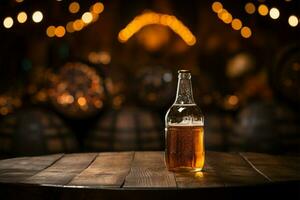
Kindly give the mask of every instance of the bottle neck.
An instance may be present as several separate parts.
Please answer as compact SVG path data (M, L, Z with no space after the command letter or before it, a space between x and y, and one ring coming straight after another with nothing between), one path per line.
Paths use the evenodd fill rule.
M191 74L189 73L179 73L178 77L178 81L176 97L174 104L195 104L193 96L192 86L191 79Z

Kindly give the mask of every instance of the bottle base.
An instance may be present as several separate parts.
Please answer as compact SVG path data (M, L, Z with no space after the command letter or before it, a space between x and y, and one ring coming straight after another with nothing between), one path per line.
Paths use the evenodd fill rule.
M199 168L185 167L178 167L176 168L168 169L169 171L176 172L201 172L203 168Z

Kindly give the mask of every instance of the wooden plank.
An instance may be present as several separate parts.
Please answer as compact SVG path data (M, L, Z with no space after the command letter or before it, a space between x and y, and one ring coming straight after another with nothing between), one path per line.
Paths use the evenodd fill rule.
M118 153L100 153L92 164L88 168L83 171L71 181L68 185L73 186L83 186L106 187L121 187L124 182L125 178L129 172L134 153L132 152L122 152Z
M239 153L254 166L254 168L267 176L270 180L275 181L281 181L300 180L300 157L287 157L271 155L256 153Z
M27 178L32 176L37 173L51 165L63 156L63 154L56 154L54 155L45 156L31 157L24 157L9 159L1 160L0 163L0 182L9 182L14 183L19 182Z
M252 168L239 154L233 153L210 152L207 152L207 160L211 166L215 171L216 172L218 177L225 185L226 186L233 186L252 185L264 183L266 183L270 181L267 179Z
M223 187L224 183L220 179L215 171L211 166L206 159L205 164L203 171L199 172L192 173L188 173L176 172L175 175L176 180L178 189L179 188L206 188L219 187Z
M134 158L132 163L131 170L129 174L125 179L124 188L176 188L176 184L175 177L173 173L168 171L165 165L164 156L164 152L135 152Z
M64 185L68 183L79 173L90 165L97 155L96 153L86 153L84 154L67 154L65 155L59 160L48 168L27 179L22 182L26 183L44 185Z

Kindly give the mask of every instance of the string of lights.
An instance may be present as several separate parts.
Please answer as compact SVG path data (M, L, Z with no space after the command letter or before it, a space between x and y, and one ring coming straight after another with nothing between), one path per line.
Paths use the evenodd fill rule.
M74 21L70 21L65 24L67 25L55 25L57 26L52 25L48 26L46 30L46 35L49 37L53 37L55 36L59 38L65 36L66 32L71 33L82 30L85 27L93 22L97 21L99 17L99 14L103 12L104 11L104 7L103 3L99 2L93 3L90 7L89 11L83 13L79 19L75 19ZM7 29L8 29L12 28L15 22L16 21L17 21L21 24L26 23L24 22L28 21L28 17L29 13L24 12L26 11L21 11L15 16L17 17L10 16L6 16L3 20L3 27ZM44 15L42 11L41 10L37 10L32 13L31 18L34 23L40 23L44 20ZM80 10L80 5L78 2L74 1L69 4L68 9L71 14L75 14L79 12ZM21 3L24 1L22 0L18 0L17 3Z
M252 33L251 29L249 27L245 26L243 26L243 24L241 20L237 18L233 19L233 17L231 13L226 10L223 6L221 2L216 2L218 1L212 3L212 9L224 23L229 24L231 24L231 27L235 30L240 30L241 36L245 38L247 38L251 37Z
M64 36L66 32L71 33L82 30L85 27L91 23L97 21L99 17L99 14L103 12L104 10L104 6L101 2L97 2L91 6L89 11L83 13L80 19L76 19L72 21L67 22L65 26L63 25L59 25L57 26L51 25L47 28L46 33L48 37L54 37L54 36L58 37L62 37ZM70 3L69 8L70 13L76 13L79 11L80 7L79 3L75 2L71 2L73 3Z
M43 13L40 11L38 10L32 13L32 21L35 23L40 23L43 19ZM8 16L4 18L3 23L4 28L9 29L14 25L14 19L10 16ZM24 11L22 11L18 13L17 17L17 21L22 24L26 22L28 18L27 13Z
M232 15L227 10L223 8L223 6L221 2L216 1L212 3L212 9L224 23L229 24L231 23L232 28L235 30L241 30L241 36L245 38L249 38L252 34L252 32L250 28L246 26L242 27L242 23L240 19L232 19ZM268 6L264 4L260 4L256 9L256 7L253 2L249 2L244 5L245 12L251 15L255 13L257 9L258 14L262 16L266 16L269 15L271 19L277 20L280 16L280 11L279 9L275 7L269 8ZM290 15L288 19L288 23L291 27L295 27L299 25L299 20L297 16L295 15Z
M190 46L193 46L196 42L196 38L189 29L188 27L187 27L179 20L174 16L165 14L158 13L151 11L147 11L140 15L135 17L128 25L119 32L118 38L120 42L124 43L128 41L132 36L144 27L150 25L161 25L169 27L172 30L180 37L181 37L186 44Z
M275 20L280 18L280 12L279 8L273 7L269 8L267 5L263 4L259 4L258 8L257 6L257 11L259 15L264 16L270 15L269 16L270 18ZM292 27L297 27L299 23L299 17L295 16L297 15L291 14L293 15L289 15L287 22ZM250 14L251 15L255 13L256 12L256 8L254 4L254 3L249 2L245 4L244 8L246 13Z

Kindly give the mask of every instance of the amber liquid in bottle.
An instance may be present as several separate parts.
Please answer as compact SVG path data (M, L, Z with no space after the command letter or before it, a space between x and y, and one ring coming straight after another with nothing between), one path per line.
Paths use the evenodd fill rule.
M193 97L191 79L191 73L187 70L179 70L177 92L175 101L168 111L165 118L165 146L165 159L168 170L173 171L183 171L192 172L201 171L203 168L205 159L204 136L204 117L199 107L195 103Z
M166 146L166 162L169 170L174 171L201 171L203 167L205 157L203 137L204 133L204 129L203 126L169 126L166 131L166 139L167 137Z

